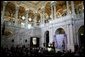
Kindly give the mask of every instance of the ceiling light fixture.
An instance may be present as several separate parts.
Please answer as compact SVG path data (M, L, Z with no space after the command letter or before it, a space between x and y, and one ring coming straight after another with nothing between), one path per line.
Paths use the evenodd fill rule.
M20 23L23 25L24 25L24 23Z
M84 10L84 7L83 8Z
M28 24L28 29L30 29L32 27L31 24Z
M25 23L21 23L21 26L24 27Z
M22 17L23 21L25 18L23 15Z
M30 19L29 17L29 21L32 21L31 17Z
M55 1L50 2L53 3Z
M3 1L6 3L7 3L7 1Z

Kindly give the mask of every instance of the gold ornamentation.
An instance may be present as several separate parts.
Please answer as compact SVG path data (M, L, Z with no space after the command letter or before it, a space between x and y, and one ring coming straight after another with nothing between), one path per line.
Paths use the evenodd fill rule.
M9 37L13 34L11 30L9 29L5 29L4 34L6 37Z

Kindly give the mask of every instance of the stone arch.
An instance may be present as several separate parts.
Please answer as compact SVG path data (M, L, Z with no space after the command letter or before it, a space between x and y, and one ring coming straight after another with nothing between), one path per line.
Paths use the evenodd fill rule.
M65 32L63 28L59 28L54 32L57 34L64 34Z
M66 47L67 43L67 36L65 30L63 28L60 28L56 29L54 37L54 40L53 40L55 43L55 48L61 49L65 49L66 51L67 45ZM60 41L60 42L59 43L59 41Z
M56 30L60 28L64 29L65 33L66 34L67 34L67 30L66 27L62 26L57 27L56 25L53 32L55 36L55 34Z

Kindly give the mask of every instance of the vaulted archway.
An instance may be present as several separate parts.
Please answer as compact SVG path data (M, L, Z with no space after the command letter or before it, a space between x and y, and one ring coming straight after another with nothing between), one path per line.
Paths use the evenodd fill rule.
M63 28L58 28L55 32L54 43L55 41L55 48L60 49L66 49L67 45L67 36Z

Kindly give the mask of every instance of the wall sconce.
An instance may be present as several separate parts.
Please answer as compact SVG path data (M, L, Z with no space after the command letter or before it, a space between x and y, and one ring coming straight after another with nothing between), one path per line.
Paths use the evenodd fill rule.
M28 24L28 29L32 28L31 24Z

